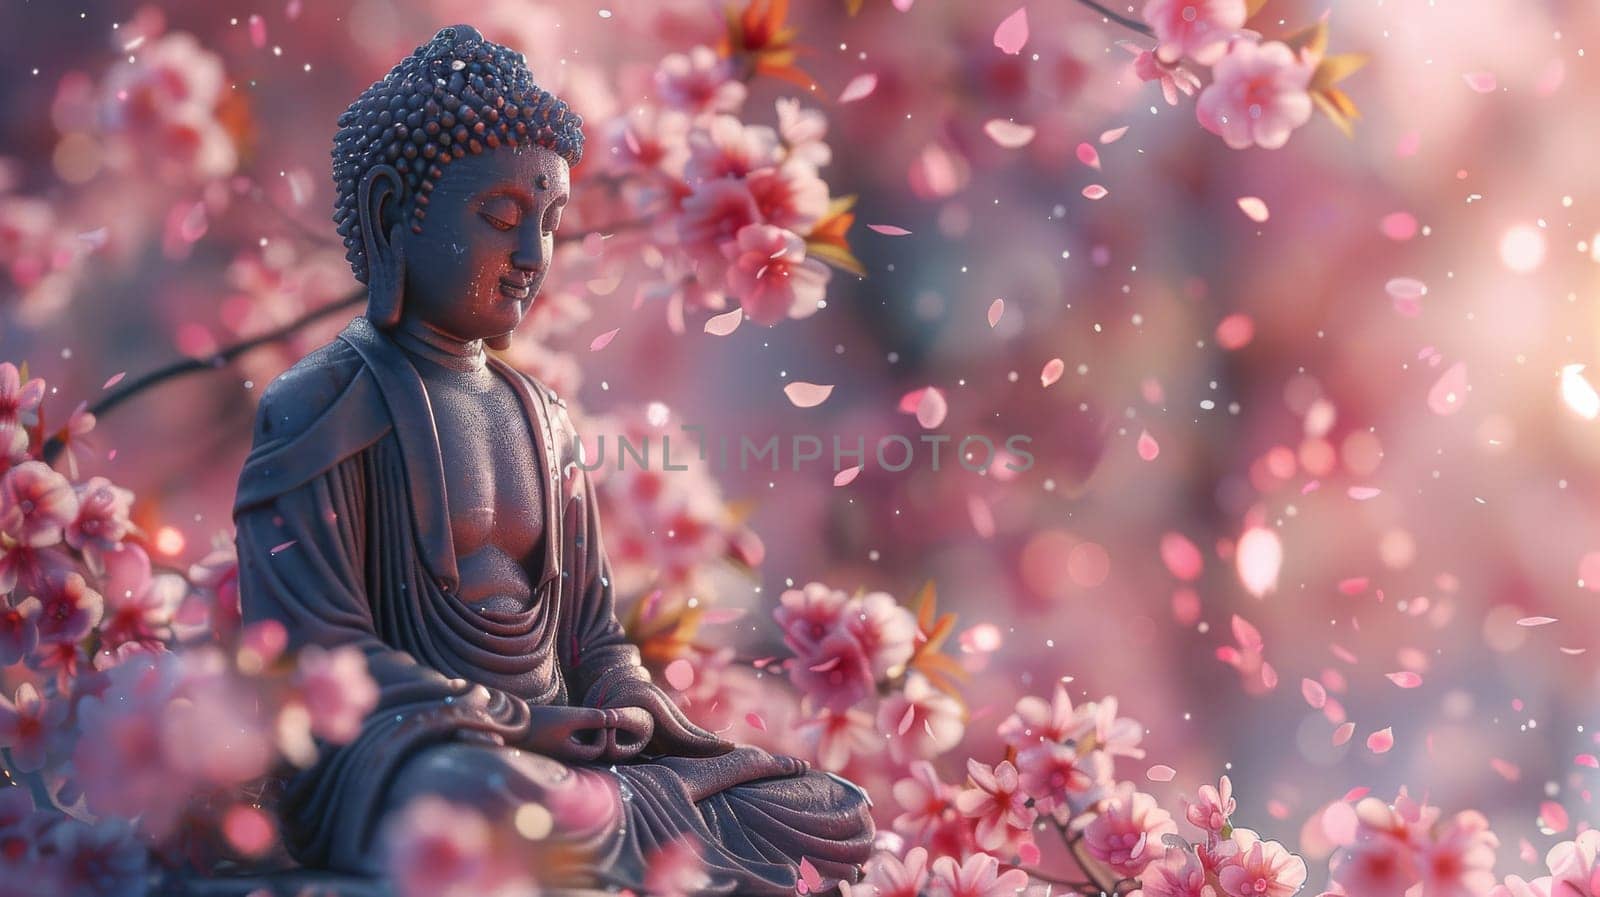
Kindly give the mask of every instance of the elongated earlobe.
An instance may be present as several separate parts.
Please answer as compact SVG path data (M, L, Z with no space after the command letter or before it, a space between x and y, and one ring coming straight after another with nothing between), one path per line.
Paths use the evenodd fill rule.
M402 228L400 208L403 199L402 182L398 173L392 166L382 165L370 169L359 187L358 199L367 269L368 302L367 317L379 328L387 329L398 325L401 317L405 278L405 262L402 244Z

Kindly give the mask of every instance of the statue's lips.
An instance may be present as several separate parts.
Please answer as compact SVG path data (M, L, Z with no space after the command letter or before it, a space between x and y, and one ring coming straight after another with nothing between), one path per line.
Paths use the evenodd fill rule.
M529 298L532 286L531 281L525 281L502 277L500 281L500 291L509 298L524 300Z

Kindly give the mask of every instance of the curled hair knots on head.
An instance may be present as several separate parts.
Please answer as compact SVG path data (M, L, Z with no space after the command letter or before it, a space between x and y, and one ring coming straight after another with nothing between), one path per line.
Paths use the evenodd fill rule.
M470 25L446 27L366 89L339 118L332 153L336 195L333 219L346 247L346 255L359 282L367 283L368 271L357 199L360 184L369 171L380 165L392 165L404 180L401 215L408 215L412 232L421 233L430 194L452 160L503 146L538 145L553 151L575 167L583 152L582 118L563 101L535 84L522 55L486 39Z

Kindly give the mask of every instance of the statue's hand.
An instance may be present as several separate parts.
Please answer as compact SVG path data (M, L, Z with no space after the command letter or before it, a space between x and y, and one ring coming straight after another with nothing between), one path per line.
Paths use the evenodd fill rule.
M560 705L530 705L531 719L528 735L517 746L560 760L582 763L596 762L605 755L613 739L612 721L614 714L603 709Z
M658 686L639 678L620 683L609 690L600 703L605 708L639 708L647 712L653 720L653 734L645 748L647 752L659 755L701 757L718 756L733 750L735 745L698 726L689 720L672 700Z

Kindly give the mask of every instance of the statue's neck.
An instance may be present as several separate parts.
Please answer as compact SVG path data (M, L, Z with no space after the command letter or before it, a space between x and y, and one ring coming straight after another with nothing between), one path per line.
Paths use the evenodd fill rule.
M444 333L425 323L409 318L404 318L392 332L393 339L400 347L410 354L449 369L464 372L481 372L488 366L483 340L463 341Z

